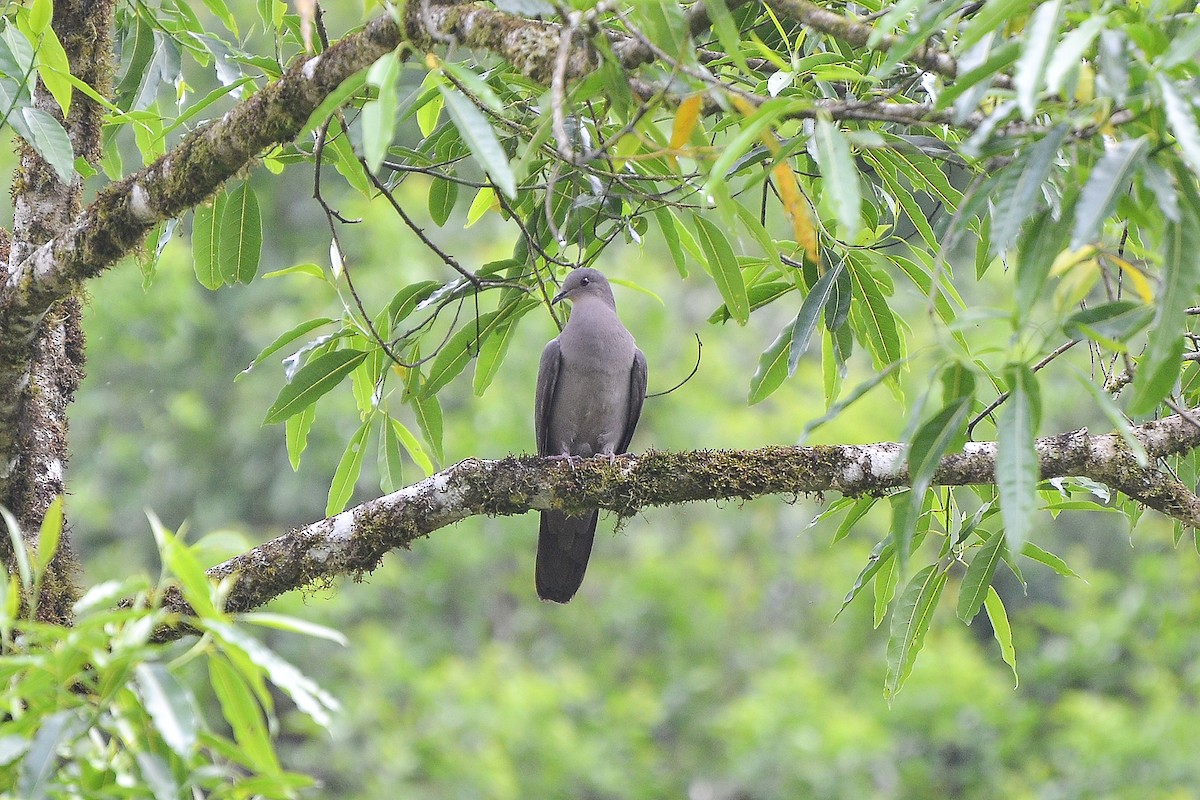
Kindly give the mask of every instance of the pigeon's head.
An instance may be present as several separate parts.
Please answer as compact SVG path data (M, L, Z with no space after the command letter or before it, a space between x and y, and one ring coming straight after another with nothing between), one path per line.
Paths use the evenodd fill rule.
M562 284L560 289L551 302L557 303L565 299L570 300L574 303L588 297L600 298L615 308L615 303L609 282L599 270L590 267L574 269L566 278Z

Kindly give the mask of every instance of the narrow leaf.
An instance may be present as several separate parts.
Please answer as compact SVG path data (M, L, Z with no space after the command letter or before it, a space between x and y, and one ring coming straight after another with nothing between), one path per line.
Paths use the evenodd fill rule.
M788 377L794 375L801 357L806 350L821 313L825 308L833 292L836 280L844 267L845 261L840 261L823 274L805 297L798 314L792 325L787 370Z
M1019 107L1025 120L1031 120L1037 108L1037 102L1052 48L1057 39L1061 10L1061 0L1053 0L1039 5L1024 29L1024 48L1015 68L1014 82Z
M370 428L369 422L364 422L350 439L337 466L330 486L325 513L326 517L332 516L344 510L352 495L361 471L366 449L366 441Z
M208 658L210 681L221 707L223 715L230 726L241 751L246 755L257 770L269 774L275 774L281 771L268 734L265 718L261 709L242 675L220 657Z
M1001 529L989 535L982 547L978 548L969 565L961 585L957 607L957 614L960 620L969 625L978 613L988 593L996 567L1000 561L1005 535Z
M743 325L749 320L749 303L745 283L735 255L727 238L718 226L699 214L693 213L693 225L697 233L697 239L705 255L709 272L717 286L734 320Z
M37 550L34 562L34 570L36 577L43 575L47 567L57 552L64 524L63 495L59 494L51 503L44 514L37 542Z
M400 62L395 53L388 52L374 63L367 71L367 83L379 89L377 98L364 103L360 117L362 128L363 153L368 169L374 172L378 170L391 144L395 128L398 108L396 81L400 71Z
M439 178L434 178L430 186L428 201L428 206L431 218L438 227L444 226L448 220L454 208L458 195L459 187L456 182Z
M348 349L342 349L323 354L304 365L281 391L268 411L263 424L272 424L283 421L309 406L335 386L367 357L368 352Z
M760 356L757 369L751 379L748 401L751 406L760 402L776 390L788 375L788 355L794 324L787 324L776 338Z
M985 603L985 607L996 639L1000 647L1003 660L1009 665L1013 673L1015 681L1019 683L1019 679L1016 663L1016 657L1011 628L1004 605L1000 597L993 587L989 587Z
M913 576L902 593L893 612L891 628L887 650L887 673L885 679L885 693L890 700L899 692L908 676L923 645L933 612L947 579L947 574L935 563L925 567Z
M219 244L219 221L222 217L226 196L222 191L214 199L212 205L201 205L195 209L192 236L193 263L196 276L201 285L210 290L215 290L223 284L218 258Z
M1127 190L1134 170L1143 158L1149 142L1145 136L1134 139L1121 141L1110 146L1105 154L1093 169L1083 190L1077 205L1071 244L1071 248L1075 249L1094 242L1104 221L1110 214L1115 205L1118 195Z
M1150 413L1173 388L1181 368L1181 358L1184 347L1183 337L1185 310L1196 293L1198 265L1196 256L1200 251L1200 209L1195 206L1196 201L1194 192L1185 192L1181 198L1181 222L1167 222L1164 234L1165 248L1163 286L1158 300L1146 350L1139 360L1129 410L1134 416Z
M473 156L486 171L500 190L511 199L516 197L516 181L507 156L496 136L495 131L479 109L470 101L453 88L439 85L439 89L445 101L445 106Z
M1184 100L1172 82L1163 73L1158 73L1156 77L1163 100L1167 119L1185 160L1194 175L1200 176L1200 132L1192 104Z
M498 329L501 324L517 317L537 304L525 295L515 295L497 310L481 314L478 318L469 320L445 342L430 367L426 382L421 388L421 396L426 397L433 396L463 370L472 357L478 354L481 344Z
M65 184L70 183L75 175L74 164L74 154L71 143L66 132L58 121L45 112L33 106L22 108L21 114L26 128L32 138L29 143L52 168L61 182Z
M260 352L248 366L238 377L247 373L270 356L305 334L317 328L335 322L330 318L323 317L305 321L279 336L270 344Z
M815 154L822 178L824 196L829 198L839 224L838 239L854 245L862 224L861 213L862 198L858 175L848 141L842 132L828 118L820 117L816 122L814 134Z
M186 759L190 757L197 741L197 722L189 693L161 663L146 662L136 665L137 682L143 705L166 744L182 758Z
M1069 567L1062 558L1030 542L1026 542L1022 551L1022 555L1043 564L1064 577L1082 578L1079 574Z
M229 285L236 283L249 284L257 274L261 254L262 240L262 227L261 214L256 195L248 182L244 182L228 196L221 212L218 257L219 269L223 282Z
M401 445L389 418L381 427L379 442L378 469L380 476L380 488L385 493L390 493L403 486L403 468L401 454Z
M1040 476L1040 467L1034 441L1040 415L1036 377L1028 367L1020 365L1008 369L1009 397L1001 407L997 420L998 443L995 470L1001 503L1000 507L1009 553L1020 553L1031 529L1036 508L1036 486Z

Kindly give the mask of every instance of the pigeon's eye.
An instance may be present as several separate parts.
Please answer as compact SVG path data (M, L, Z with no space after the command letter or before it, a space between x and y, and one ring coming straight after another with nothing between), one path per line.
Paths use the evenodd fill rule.
M590 284L590 278L584 276L581 280L581 284L582 286L586 286Z

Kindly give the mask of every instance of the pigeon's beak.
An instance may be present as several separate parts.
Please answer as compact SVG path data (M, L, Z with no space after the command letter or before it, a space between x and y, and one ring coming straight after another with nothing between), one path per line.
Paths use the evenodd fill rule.
M568 290L564 290L557 293L551 300L551 304L557 304L568 296Z

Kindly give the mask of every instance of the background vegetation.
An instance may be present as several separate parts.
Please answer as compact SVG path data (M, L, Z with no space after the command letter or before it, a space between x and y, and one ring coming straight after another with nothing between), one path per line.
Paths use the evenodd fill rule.
M191 788L218 796L660 798L1193 797L1198 790L1200 567L1190 536L1177 545L1170 520L1133 512L1096 485L1042 486L1027 540L1065 560L1057 572L1029 558L996 573L995 588L1008 610L1016 670L985 613L963 624L953 607L969 558L953 563L922 652L901 692L886 692L889 594L874 585L843 610L843 600L893 520L885 502L846 528L832 495L653 509L614 527L605 519L581 594L566 607L537 602L532 585L535 518L469 519L391 557L366 579L289 594L269 610L342 633L300 637L301 623L266 619L253 632L283 658L264 657L215 612L201 620L207 635L159 649L140 644L99 672L122 690L95 705L99 738L66 728L45 756L46 777L30 772L45 725L17 731L17 703L77 662L103 662L114 630L144 624L131 616L82 613L75 637L38 628L3 665L11 727L0 731L0 777L45 797L112 790L104 769L134 776L130 796L170 797ZM127 263L89 284L85 311L89 368L72 414L70 528L90 585L146 596L161 570L186 578L190 558L207 567L294 526L325 517L331 476L361 420L349 385L322 397L300 468L293 470L281 427L259 424L285 381L284 351L241 374L263 348L305 318L349 316L348 295L301 271L210 292L196 281L193 222L188 218L165 243L152 278ZM650 363L650 391L668 389L692 370L697 332L705 343L699 371L681 389L647 402L634 451L795 444L828 407L828 370L815 346L770 396L747 405L760 355L793 320L799 303L767 305L744 326L708 322L726 298L699 268L682 281L661 238L614 242L597 261L617 281L618 307ZM924 394L944 365L947 329L997 372L1017 352L1031 363L1077 306L1045 292L1014 333L1012 272L974 269L974 247L963 247L954 286L965 301L955 324L940 328L921 293L905 286L889 298L916 364L806 436L809 444L905 440L921 412L903 404ZM471 369L439 392L444 419L443 455L428 439L403 461L403 486L441 464L532 451L532 396L538 355L556 330L549 316L536 309L515 330L507 357L482 397L473 392ZM447 269L378 201L331 181L325 198L358 226L343 226L347 262L367 308L379 309L405 284L446 279ZM306 169L248 176L261 206L263 245L259 275L304 263L329 268L329 232ZM432 181L416 175L396 192L418 223L470 270L512 256L518 233L492 213L469 225L466 194L441 226L425 211ZM1043 434L1112 424L1082 393L1076 371L1095 370L1086 347L1039 372ZM133 724L153 756L105 766L106 743ZM381 477L373 438L349 504L379 495ZM877 375L877 361L859 351L841 382L850 388ZM164 718L188 717L206 734L193 743L165 736ZM147 506L171 529L187 526L188 555L141 513ZM37 713L48 719L76 701L60 685ZM213 670L242 674L250 702L233 698ZM415 91L427 72L424 65L403 69L397 91ZM969 514L992 497L961 491L952 512ZM213 87L216 76L187 61L188 84ZM143 157L132 137L113 146L131 164ZM228 2L238 20L254 18L258 4ZM277 743L280 768L258 741L268 728ZM410 118L395 130L399 143L420 137ZM282 658L301 668L327 695L288 672ZM325 22L339 32L356 21L333 11ZM157 680L183 705L153 701ZM420 427L407 407L396 416L419 435ZM948 211L929 208L930 220L946 222Z

